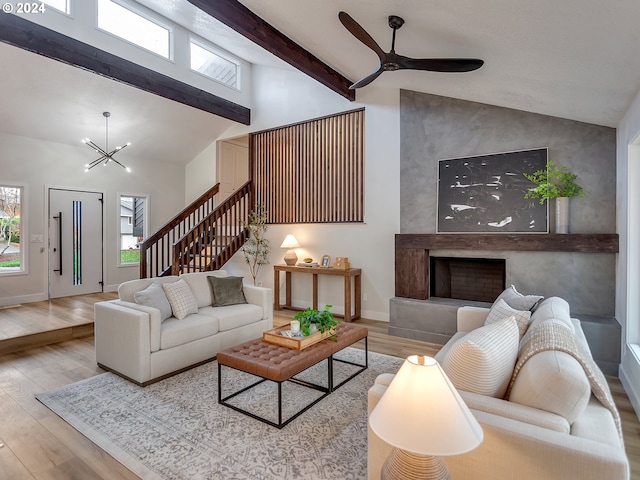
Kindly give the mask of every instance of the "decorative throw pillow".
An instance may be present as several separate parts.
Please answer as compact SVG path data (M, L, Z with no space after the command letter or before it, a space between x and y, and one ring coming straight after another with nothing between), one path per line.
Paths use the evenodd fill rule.
M505 301L509 306L517 310L523 311L524 310L532 310L536 305L540 301L544 298L543 296L533 295L523 295L517 291L514 285L512 285L503 291L494 302L494 306L501 299Z
M527 360L519 371L511 390L509 401L557 414L565 418L569 424L573 423L585 409L591 396L591 387L584 369L574 357L562 351L549 350L538 353Z
M243 277L237 277L233 276L223 277L207 276L208 280L212 288L213 300L212 306L223 306L247 303L243 290Z
M519 342L519 331L514 317L508 317L497 322L481 327L470 332L453 344L442 361L442 367L456 388L478 394L491 396L497 398L503 397L509 384L517 357Z
M513 316L518 326L520 338L522 338L526 332L530 323L531 311L528 310L520 311L510 307L503 299L500 299L492 306L488 315L485 321L485 325L492 324L505 318Z
M178 319L184 319L187 315L198 312L197 302L187 283L182 279L175 282L161 284L169 302L174 316Z
M172 316L172 310L161 284L158 282L154 282L144 290L134 293L134 300L136 304L157 308L160 312L161 322Z

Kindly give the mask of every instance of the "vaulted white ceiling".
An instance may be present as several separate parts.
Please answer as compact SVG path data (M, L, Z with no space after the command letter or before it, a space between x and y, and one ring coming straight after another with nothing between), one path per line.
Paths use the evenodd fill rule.
M378 86L407 89L513 108L609 126L616 126L640 87L640 27L640 2L633 0L606 2L599 0L489 0L480 2L476 0L282 0L266 2L262 0L239 0L248 8L350 79L356 81L374 71L377 65L377 56L347 32L337 19L339 10L347 11L387 52L391 44L391 31L386 21L390 14L402 16L406 22L397 34L396 52L411 57L474 57L484 59L486 64L477 72L461 74L401 71L384 73L375 81Z
M505 0L321 0L239 0L244 5L349 79L356 81L377 69L377 56L345 30L336 16L344 9L387 51L391 43L391 30L386 23L389 14L401 15L407 22L397 33L396 52L411 57L479 57L486 62L477 72L454 74L404 71L383 73L375 82L378 87L399 88L469 100L615 127L640 88L640 28L640 2L636 0L539 0L532 2ZM228 121L69 66L0 43L0 59L4 67L0 80L0 131L72 144L87 136L103 141L105 104L114 111L110 121L110 144L134 141L137 151L161 160L187 163L230 125ZM204 14L185 0L142 0L138 1L253 63L288 68L284 63Z

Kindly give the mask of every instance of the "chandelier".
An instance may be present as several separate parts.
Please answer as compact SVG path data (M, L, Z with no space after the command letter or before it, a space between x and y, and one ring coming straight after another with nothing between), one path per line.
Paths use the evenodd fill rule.
M91 148L96 152L101 155L100 157L90 163L85 164L85 173L102 162L105 167L109 162L113 162L129 172L131 171L129 167L124 166L121 162L113 158L115 154L131 144L130 142L122 146L118 146L109 152L108 139L108 120L110 116L110 112L103 112L103 116L105 117L106 131L105 149L103 149L88 138L83 139L82 142Z

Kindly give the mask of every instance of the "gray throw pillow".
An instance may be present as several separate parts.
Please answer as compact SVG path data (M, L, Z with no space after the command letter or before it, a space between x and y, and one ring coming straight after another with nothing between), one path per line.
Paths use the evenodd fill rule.
M209 276L207 277L212 289L213 301L212 306L223 306L247 303L243 290L243 277L236 277L232 276L224 277L219 277Z
M517 291L514 285L512 285L503 291L494 302L492 306L496 306L499 300L503 300L512 308L520 311L531 310L545 297L537 295L523 295Z
M134 300L136 304L157 308L160 312L161 318L161 322L172 316L172 309L161 285L159 282L154 282L144 290L134 293Z

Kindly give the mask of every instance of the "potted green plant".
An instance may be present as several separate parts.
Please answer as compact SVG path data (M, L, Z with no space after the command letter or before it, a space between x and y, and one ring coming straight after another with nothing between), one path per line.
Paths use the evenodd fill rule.
M324 310L319 311L319 310L308 308L295 314L294 319L300 321L300 329L305 336L309 336L313 332L314 328L322 333L333 330L340 322L334 318L330 311L331 305L325 305ZM335 335L332 335L331 339L334 340L336 339ZM315 328L311 326L315 324Z
M556 233L568 233L569 216L568 212L569 206L569 198L581 196L585 194L583 187L576 183L577 175L571 172L565 167L558 167L549 159L546 169L537 171L531 174L523 174L528 180L536 185L528 189L525 198L538 198L541 204L548 200L555 199L556 213Z
M536 186L528 189L525 198L538 198L541 204L548 200L564 197L575 197L584 195L585 191L581 186L576 183L577 175L568 171L566 167L558 167L549 159L546 169L537 171L532 174L525 173L524 176Z
M258 272L261 266L269 262L270 241L265 238L268 227L267 220L267 212L263 204L258 204L255 209L249 215L247 222L241 221L241 228L248 229L249 237L241 249L246 262L249 266L250 271L253 279L253 284L256 285Z

